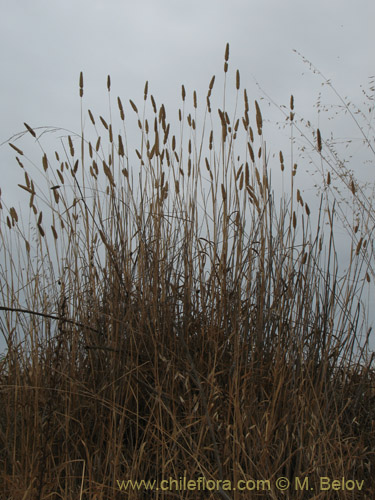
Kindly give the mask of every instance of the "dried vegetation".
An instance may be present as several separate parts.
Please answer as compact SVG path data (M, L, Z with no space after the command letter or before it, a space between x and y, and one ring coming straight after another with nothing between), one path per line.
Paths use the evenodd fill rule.
M210 82L203 110L199 110L196 91L192 95L193 111L187 111L189 96L184 87L176 125L168 121L165 105L158 106L145 85L143 112L131 100L129 110L118 97L119 127L117 121L87 111L94 133L69 134L63 142L63 152L44 152L40 130L24 125L42 151L41 168L45 184L33 180L20 139L11 143L25 178L20 187L29 198L29 225L17 208L2 205L1 232L1 329L9 347L0 364L0 497L9 500L43 499L198 498L306 498L306 491L289 490L283 494L275 488L276 477L309 477L310 485L318 485L320 476L363 480L363 490L314 492L310 498L373 498L375 470L375 408L374 373L366 342L358 303L364 286L362 246L353 237L350 266L344 276L340 276L334 237L335 208L324 195L317 207L309 207L297 185L297 164L288 165L281 152L276 160L267 156L260 105L249 102L237 71L235 81L238 108L242 102L242 116L224 107L215 111L211 101L215 77ZM188 479L259 480L271 480L271 491L119 491L117 480L178 478L185 475ZM135 115L141 140L137 149L128 148L126 130ZM279 170L290 189L281 195L272 189L271 168ZM325 143L318 130L312 147L318 157L325 153ZM288 121L293 126L295 105L291 97ZM224 70L227 79L229 50L227 46ZM83 100L84 86L81 74L78 89Z

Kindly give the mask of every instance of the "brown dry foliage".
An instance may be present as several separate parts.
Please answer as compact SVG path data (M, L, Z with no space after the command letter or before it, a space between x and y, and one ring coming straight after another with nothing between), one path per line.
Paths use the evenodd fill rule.
M348 277L339 277L332 233L325 245L319 226L313 231L308 204L296 203L295 189L281 200L278 211L264 151L264 139L260 135L256 160L247 106L242 122L245 141L243 164L238 164L234 153L240 130L235 131L225 110L220 111L226 130L225 145L220 132L210 134L210 149L190 135L189 158L182 138L162 140L168 127L164 105L158 113L152 97L155 116L141 122L141 144L137 151L138 167L132 167L125 135L119 136L119 150L111 140L105 153L99 135L92 142L68 135L69 155L44 171L51 195L48 207L43 206L45 225L41 227L40 189L20 186L34 197L30 203L38 232L24 233L12 209L9 229L1 229L4 246L1 330L8 341L8 352L1 362L0 431L0 498L17 500L53 498L73 499L168 498L281 498L274 485L277 477L308 477L312 486L323 476L364 480L362 491L325 491L324 499L370 498L375 486L374 432L375 412L374 372L364 350L355 358L360 325L353 279L359 285L355 254ZM271 480L272 491L181 491L159 492L119 491L116 480L178 478L185 475L189 479L247 479ZM9 272L25 261L20 288ZM27 252L15 251L9 234L18 235ZM306 499L306 492L290 489L288 498ZM256 101L256 125L262 135L261 111ZM328 221L333 224L333 210L327 205ZM124 122L125 114L119 98L120 119ZM113 125L100 116L104 129ZM183 87L182 99L188 102L188 94ZM136 114L139 108L130 100ZM216 152L214 137L220 145Z

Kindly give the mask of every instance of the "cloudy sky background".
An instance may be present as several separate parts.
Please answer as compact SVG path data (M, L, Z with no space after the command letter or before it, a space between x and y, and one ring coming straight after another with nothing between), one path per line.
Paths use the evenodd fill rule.
M289 105L290 94L294 94L297 113L317 124L329 135L329 122L322 124L314 106L321 89L321 79L312 73L292 49L297 50L319 68L341 94L359 105L364 101L360 86L367 87L371 76L375 74L374 60L375 34L373 27L375 4L372 0L284 0L191 0L187 1L173 0L18 0L13 2L0 0L1 11L0 28L1 77L0 82L0 183L3 198L9 206L16 203L19 169L14 158L14 151L5 143L10 137L24 129L23 121L34 127L55 126L80 132L80 101L78 93L78 82L80 71L84 73L84 105L105 117L108 101L106 86L107 74L111 75L113 97L121 96L126 112L130 113L129 98L141 105L143 101L143 90L146 79L158 104L164 103L169 114L178 111L182 82L190 96L195 89L204 100L212 75L221 76L226 42L230 44L229 72L233 80L237 68L241 72L241 88L247 87L250 102L261 98L261 93L255 82L278 104ZM340 114L332 124L345 137L360 137L346 117ZM278 110L265 104L262 108L264 118L272 122L283 118ZM272 149L272 138L275 133L274 151L278 152L280 137L275 126L268 134L268 147ZM370 166L354 165L359 168L358 175L371 180L373 176ZM326 89L327 102L337 103L335 96ZM304 188L308 191L314 181L306 176ZM362 152L358 152L359 163L363 163Z

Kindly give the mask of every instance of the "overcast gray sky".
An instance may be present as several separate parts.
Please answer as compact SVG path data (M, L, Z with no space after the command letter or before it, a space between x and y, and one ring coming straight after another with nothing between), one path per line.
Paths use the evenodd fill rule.
M85 104L99 112L107 110L106 77L111 74L113 96L120 96L125 104L129 98L141 104L145 80L149 80L150 90L159 104L163 102L168 110L176 110L180 103L181 83L190 92L196 90L204 99L211 76L222 74L225 45L230 42L230 71L240 70L242 88L247 87L250 100L259 99L260 93L254 79L279 104L288 104L290 95L294 93L297 111L316 120L316 111L313 106L321 89L321 80L310 72L308 68L292 50L295 49L316 65L332 81L339 92L359 103L362 99L360 85L366 85L370 76L375 74L374 60L375 34L373 27L375 4L374 0L188 0L63 0L0 0L1 9L0 28L0 144L23 129L23 121L33 126L57 126L80 132L80 102L78 94L79 72L84 71ZM10 193L17 167L13 152L7 144L0 147L0 187ZM277 109L263 110L263 116L272 120L278 119Z

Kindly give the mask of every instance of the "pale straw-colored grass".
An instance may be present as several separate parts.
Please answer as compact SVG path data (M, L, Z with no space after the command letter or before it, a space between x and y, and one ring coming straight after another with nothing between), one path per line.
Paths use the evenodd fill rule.
M42 148L41 170L45 184L34 182L27 166L28 160L21 148L21 138L11 143L26 178L20 192L29 197L30 226L23 226L24 214L2 201L1 329L8 343L7 356L1 361L0 422L0 498L14 499L221 498L282 498L274 485L277 478L309 477L310 485L317 485L321 476L364 480L362 491L324 491L324 498L371 498L374 487L374 372L363 351L358 354L357 338L362 328L357 302L363 283L360 279L361 251L354 252L348 273L340 276L334 240L334 208L323 196L319 207L307 206L298 187L297 167L286 162L281 152L278 159L268 159L260 105L250 103L247 92L240 89L240 73L236 72L235 89L238 102L243 102L243 116L228 108L214 109L214 77L204 101L183 87L178 124L169 123L165 106L158 107L146 84L143 108L130 100L127 107L117 98L119 120L88 113L92 128L77 135L68 133L61 152L44 152L39 129L25 128ZM178 478L185 475L189 479L242 480L270 480L272 491L218 491L120 492L116 480ZM278 169L290 187L290 194L273 191L270 169ZM140 134L140 144L129 146L126 134L133 115ZM305 499L309 492L292 489L284 498ZM317 153L324 151L324 139L317 134ZM225 52L225 80L228 74L229 45ZM83 74L79 79L79 94L84 99ZM289 114L294 120L294 103L291 97ZM319 218L319 225L311 222L312 215ZM310 497L323 498L317 490Z

